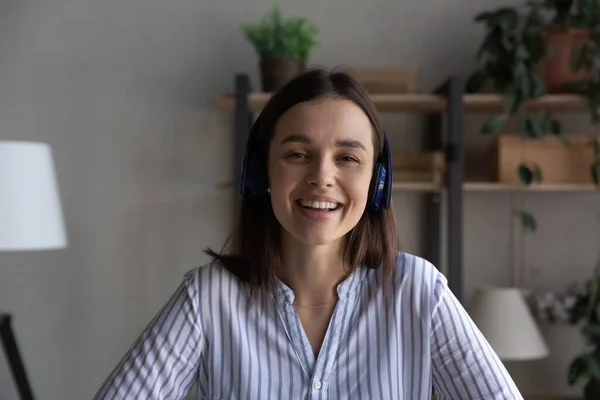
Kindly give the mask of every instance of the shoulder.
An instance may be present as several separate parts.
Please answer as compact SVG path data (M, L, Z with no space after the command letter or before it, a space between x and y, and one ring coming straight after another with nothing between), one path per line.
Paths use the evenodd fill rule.
M242 286L241 280L229 271L225 267L221 262L215 260L187 271L184 275L183 279L185 284L190 287L194 287L197 291L203 295L205 295L210 292L221 292L225 288L234 288L238 291Z
M438 268L425 258L405 252L397 252L396 263L393 279L393 291L398 299L412 308L420 314L431 316L433 312L448 289L447 279Z
M398 252L396 257L395 274L395 281L400 284L408 282L412 284L429 285L439 282L443 283L447 283L447 280L444 275L440 272L438 268L425 258L405 252Z

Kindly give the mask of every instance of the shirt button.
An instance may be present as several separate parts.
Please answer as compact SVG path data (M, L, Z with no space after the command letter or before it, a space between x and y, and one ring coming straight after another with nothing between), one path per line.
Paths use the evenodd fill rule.
M314 381L313 386L314 389L317 390L321 389L322 385L320 381Z

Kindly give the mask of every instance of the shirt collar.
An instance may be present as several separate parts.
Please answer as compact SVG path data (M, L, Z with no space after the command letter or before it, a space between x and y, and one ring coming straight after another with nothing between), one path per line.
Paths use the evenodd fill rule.
M368 273L367 268L359 265L352 273L337 286L337 292L340 299L346 298L358 288ZM284 302L292 304L295 299L295 294L291 288L277 278L275 278L275 285L273 293L278 303Z

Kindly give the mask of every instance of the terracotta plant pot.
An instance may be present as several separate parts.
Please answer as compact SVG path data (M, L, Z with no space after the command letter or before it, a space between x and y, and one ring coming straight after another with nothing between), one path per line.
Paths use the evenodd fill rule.
M582 29L552 30L548 29L542 34L547 47L547 57L541 62L541 74L545 84L549 93L558 93L566 91L564 85L571 81L584 78L587 74L584 68L575 73L571 69L570 63L571 55L576 46L589 40L591 35L589 30Z
M281 58L275 58L271 59L267 58L262 58L260 61L260 67L262 86L262 90L265 92L272 92L276 91L288 82L293 78L301 74L307 69L304 61Z

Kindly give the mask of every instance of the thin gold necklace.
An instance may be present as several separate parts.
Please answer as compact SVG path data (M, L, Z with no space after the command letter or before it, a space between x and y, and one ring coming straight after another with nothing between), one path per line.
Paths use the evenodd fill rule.
M310 309L315 309L320 308L338 299L338 297L334 297L334 298L324 303L318 305L308 306L302 305L295 303L292 304L294 305L301 308Z

